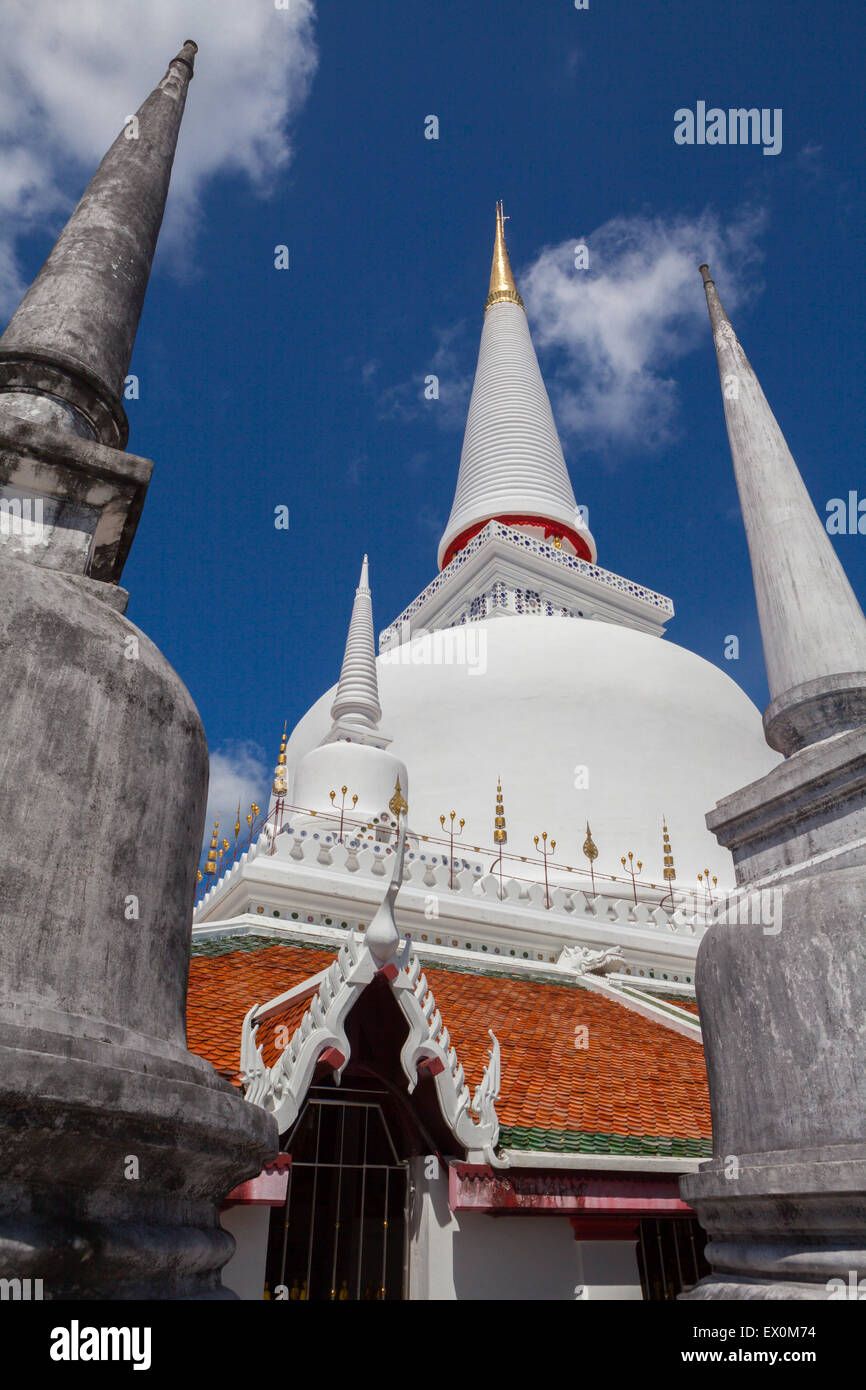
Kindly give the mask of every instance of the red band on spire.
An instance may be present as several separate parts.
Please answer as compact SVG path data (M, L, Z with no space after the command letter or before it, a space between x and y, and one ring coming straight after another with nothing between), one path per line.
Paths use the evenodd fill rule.
M509 527L531 526L544 529L544 539L558 536L570 541L579 557L593 564L593 557L585 539L577 531L560 523L551 522L542 517L519 514L505 514L487 518L466 529L451 542L443 558L442 569L446 568L455 555L460 551L492 520Z

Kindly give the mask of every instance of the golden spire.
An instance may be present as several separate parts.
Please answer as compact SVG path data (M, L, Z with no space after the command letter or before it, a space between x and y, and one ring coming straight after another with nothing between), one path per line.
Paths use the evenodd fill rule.
M403 796L399 776L396 778L395 792L389 803L389 808L393 815L399 819L400 812L408 812L408 805Z
M218 832L220 823L220 819L218 814L215 822L211 841L205 867L206 873L209 877L215 875L217 871Z
M286 765L287 719L284 726L277 766L275 770L273 789L273 794L278 797L283 797L287 796Z
M586 827L587 836L583 846L583 854L590 861L591 865L598 856L598 850L592 838L589 823L587 820Z
M663 848L664 862L663 877L667 882L671 883L676 879L676 874L668 830L664 817L663 818Z
M523 301L517 290L508 255L505 238L503 203L497 202L497 223L495 244L490 283L490 290L485 306L485 311L495 304L501 302L512 302L523 308Z
M599 851L592 837L589 823L587 820L586 825L586 839L582 847L583 853L589 862L590 868L592 889L593 895L595 894L594 873L594 862L598 857Z
M502 792L501 787L501 781L499 778L497 784L494 841L497 845L503 845L507 843L507 834Z

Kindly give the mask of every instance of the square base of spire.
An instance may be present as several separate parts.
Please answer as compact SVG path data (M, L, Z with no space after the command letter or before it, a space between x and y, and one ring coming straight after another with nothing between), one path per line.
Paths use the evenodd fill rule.
M671 599L494 520L473 538L405 611L380 636L380 654L422 633L498 616L564 616L609 622L660 637L675 611Z
M119 580L136 531L153 467L151 461L76 435L6 415L0 418L0 545L10 545L16 558L46 567L87 576L111 584Z

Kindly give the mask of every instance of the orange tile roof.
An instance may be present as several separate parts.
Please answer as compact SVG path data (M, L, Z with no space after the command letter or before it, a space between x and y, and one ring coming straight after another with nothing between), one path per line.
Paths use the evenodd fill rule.
M187 1008L188 1046L192 1052L205 1058L223 1075L233 1082L239 1082L239 1052L243 1018L254 1004L264 1004L326 968L336 956L333 951L276 945L212 956L194 956L191 962ZM264 1057L269 1066L277 1059L275 1028L282 1022L293 1034L309 1004L308 998L299 1005L290 1005L275 1019L261 1025L257 1041L265 1044Z
M567 984L425 967L425 973L472 1090L480 1080L490 1046L487 1029L493 1029L501 1045L502 1087L497 1109L503 1133L501 1142L510 1147L634 1153L711 1153L711 1124L703 1051L699 1044L589 989ZM236 1081L242 1018L254 1003L263 1003L326 967L334 957L330 951L272 944L213 956L196 956L191 963L188 1015L189 1049L210 1061L221 1073ZM308 1007L306 999L261 1026L259 1036L267 1063L276 1059L275 1029L283 1023L290 1037ZM586 1028L586 1047L576 1046L578 1028Z

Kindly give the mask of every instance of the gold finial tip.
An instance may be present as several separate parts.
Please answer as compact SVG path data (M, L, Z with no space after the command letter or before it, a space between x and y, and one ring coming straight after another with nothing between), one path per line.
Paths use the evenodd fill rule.
M510 264L505 239L504 222L505 218L503 201L498 201L495 245L488 298L485 305L485 310L499 302L512 302L523 308L523 301L517 290Z

